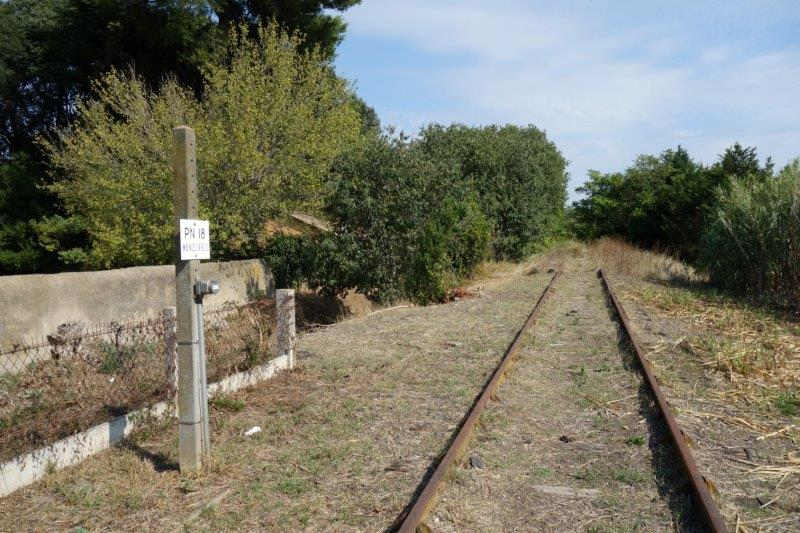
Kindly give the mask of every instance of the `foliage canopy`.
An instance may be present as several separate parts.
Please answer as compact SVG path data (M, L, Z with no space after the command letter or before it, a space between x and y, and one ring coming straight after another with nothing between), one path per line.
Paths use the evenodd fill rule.
M336 291L353 288L379 300L411 299L418 302L441 301L456 278L469 275L485 256L490 236L490 224L478 206L477 195L461 178L457 162L450 160L435 159L415 145L382 136L373 138L358 149L345 154L334 167L334 191L325 210L337 228L335 235L321 244L328 253L320 271L324 276L316 282Z
M210 62L220 64L227 59L229 30L244 26L251 37L257 37L259 25L274 21L290 32L300 32L304 37L298 46L306 51L314 51L329 60L344 35L345 23L336 13L357 4L359 0L5 0L0 3L0 26L4 31L0 43L0 195L12 199L14 207L0 212L0 272L7 273L63 269L57 255L42 248L36 237L36 221L43 216L66 216L65 208L45 186L64 177L48 171L47 155L36 141L39 136L51 137L54 131L71 124L78 114L80 101L97 97L94 82L115 70L126 72L133 67L138 79L147 90L156 90L168 78L200 95L205 87L204 65ZM26 192L18 195L12 182Z
M642 246L668 249L686 259L693 260L697 258L701 230L715 204L717 188L728 188L732 180L751 176L762 181L772 174L771 160L761 167L754 147L743 148L737 143L725 151L716 164L706 167L694 161L684 148L667 149L658 156L646 155L639 156L631 167L622 172L604 174L596 171L590 171L588 181L578 190L586 196L573 204L572 219L575 231L581 238L594 238L606 235L617 235Z
M78 105L79 118L75 125L61 131L57 141L44 143L54 165L67 177L49 186L63 201L69 217L51 217L38 226L52 248L57 249L64 261L95 268L168 263L172 258L172 127L187 123L196 130L198 141L198 169L203 216L211 219L217 257L251 256L262 242L264 222L296 208L316 210L322 206L325 176L334 159L357 140L361 125L347 85L335 76L319 51L301 51L300 38L283 32L274 24L261 28L256 39L240 28L233 30L228 61L207 66L202 99L170 79L154 92L134 73L110 72L96 86L97 99ZM81 228L90 236L87 249L63 248L64 226Z
M521 127L512 125L479 127L473 128L458 124L449 126L431 125L421 131L418 143L423 152L436 160L451 160L460 167L460 182L476 191L480 208L493 226L492 250L496 258L519 259L532 252L535 246L551 234L562 219L568 178L565 168L567 163L553 143L547 139L545 133L533 126Z
M626 172L605 174L590 172L590 178L580 190L587 196L573 205L572 222L579 236L591 238L607 235L617 235L638 244L666 249L687 259L707 274L715 286L748 296L757 301L796 309L800 291L800 160L795 160L775 176L771 159L761 164L755 147L743 147L738 142L725 151L713 165L706 167L693 162L684 149L666 150L659 156L640 156Z
M775 176L761 177L749 173L746 179L736 180L726 189L719 189L716 204L703 235L699 264L708 272L713 283L720 287L737 292L777 305L797 308L800 297L800 192L800 159L796 159Z
M418 138L410 141L402 136L370 135L363 144L339 158L333 168L332 190L325 212L336 228L333 234L315 238L281 237L272 241L264 254L280 282L287 284L304 282L337 293L351 288L378 300L408 299L419 302L441 301L456 283L471 275L487 254L512 258L521 257L549 236L562 217L566 183L565 162L553 145L535 127L495 126L476 128L432 125L422 130Z

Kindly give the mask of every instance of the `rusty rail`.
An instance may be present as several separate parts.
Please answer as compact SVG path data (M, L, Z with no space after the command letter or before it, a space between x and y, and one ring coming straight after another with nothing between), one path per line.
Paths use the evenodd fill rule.
M675 444L689 478L694 493L712 531L716 533L727 533L728 529L709 490L706 479L699 471L687 442L687 438L679 426L671 411L650 364L644 355L644 351L641 346L630 325L630 321L624 308L615 293L605 273L600 269L598 274L610 296L625 331L633 347L646 379L666 422L672 439Z
M438 463L433 473L424 483L424 487L413 502L410 508L406 509L395 522L396 527L389 529L404 533L411 533L416 531L430 509L448 471L455 464L467 445L476 424L481 414L500 383L505 372L514 356L519 349L523 335L535 322L543 303L549 295L552 287L560 275L560 272L556 272L540 296L534 307L497 366L477 397L458 429L445 454Z

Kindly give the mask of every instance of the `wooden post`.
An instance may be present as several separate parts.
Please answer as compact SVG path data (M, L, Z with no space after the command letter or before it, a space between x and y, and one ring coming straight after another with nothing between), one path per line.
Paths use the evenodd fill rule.
M167 390L167 401L175 401L177 410L177 400L176 395L178 387L177 356L175 307L169 307L162 310L161 315L164 330L163 337L165 352L165 363Z
M276 332L278 356L287 356L289 369L294 368L294 350L296 337L295 326L295 291L292 289L278 289L276 292L276 303L277 325Z
M201 385L200 381L202 377L199 338L199 323L194 291L200 260L181 261L179 219L196 219L198 215L198 190L197 185L195 132L185 125L173 129L174 150L173 161L175 173L175 237L176 265L176 303L178 370L179 452L179 463L181 471L192 471L201 468L203 451L202 437L203 413L208 411L201 404Z

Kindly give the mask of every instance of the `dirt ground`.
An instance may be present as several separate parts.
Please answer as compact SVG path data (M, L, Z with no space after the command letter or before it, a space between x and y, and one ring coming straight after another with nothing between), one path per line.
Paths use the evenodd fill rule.
M176 471L176 427L171 423L136 435L127 445L101 454L76 467L52 474L39 483L0 500L0 531L41 530L164 530L381 531L391 524L402 510L534 304L550 277L546 272L528 276L503 272L477 289L478 296L442 305L390 309L317 329L300 337L298 347L299 369L253 388L212 402L212 465L200 476L185 476ZM262 432L246 437L243 432L258 424Z
M392 525L422 481L549 280L549 266L565 272L481 422L462 463L453 471L426 522L433 531L702 531L677 460L595 273L597 266L612 267L612 278L680 423L691 438L699 468L716 487L716 498L732 532L800 531L800 430L798 384L800 329L797 324L679 282L690 271L661 257L608 245L603 252L571 244L521 265L492 265L472 291L477 295L439 306L391 308L308 331L298 339L299 368L253 388L212 401L212 461L200 475L180 475L176 466L177 430L172 422L140 432L127 443L0 500L0 531L166 531L383 531ZM263 430L249 437L244 432L258 424Z
M436 531L702 531L688 498L686 481L677 465L671 444L619 331L592 262L585 257L577 257L568 263L552 297L497 395L499 401L492 403L482 418L482 429L478 431L460 467L455 470L427 524Z
M797 335L786 332L775 333L785 325L739 305L724 309L704 305L703 291L689 291L682 287L622 277L619 285L638 335L646 344L652 362L679 423L692 439L693 449L699 468L713 483L721 511L734 531L800 531L800 422L797 391L797 365L800 361ZM763 348L768 367L761 373L755 360L750 366L729 366L718 361L737 356L739 342L747 335L752 339L739 355L752 358ZM697 320L716 312L723 318L735 320ZM704 309L696 309L690 314L684 312L687 301ZM679 315L671 313L676 303L684 304ZM781 348L788 344L785 360L780 360Z
M800 531L800 319L791 313L757 305L739 297L718 292L689 267L665 256L639 250L618 241L604 239L590 246L590 253L596 262L614 273L614 282L666 395L680 425L689 436L699 468L706 476L732 532Z

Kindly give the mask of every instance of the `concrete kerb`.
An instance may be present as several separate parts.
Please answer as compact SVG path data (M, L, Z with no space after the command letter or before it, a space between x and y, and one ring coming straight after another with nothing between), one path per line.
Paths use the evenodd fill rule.
M6 496L17 490L41 479L50 472L78 464L88 457L119 443L136 429L145 423L171 416L176 418L175 405L173 401L163 401L154 405L116 418L42 448L19 456L0 465L0 497ZM272 378L277 372L290 368L290 355L281 355L264 364L246 371L231 375L217 382L208 385L209 396L235 391Z

